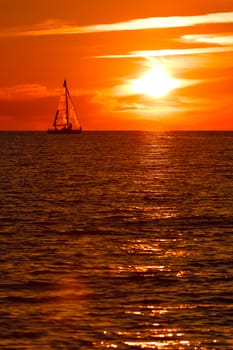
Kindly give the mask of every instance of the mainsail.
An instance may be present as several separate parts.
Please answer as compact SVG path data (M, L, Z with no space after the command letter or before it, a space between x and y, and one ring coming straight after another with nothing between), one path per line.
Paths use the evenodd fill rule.
M48 130L49 133L70 133L68 134L77 133L81 133L82 130L81 125L78 119L74 104L73 103L67 84L66 80L64 80L62 94L61 92L60 99L58 105L58 109L57 109L53 124L51 129Z

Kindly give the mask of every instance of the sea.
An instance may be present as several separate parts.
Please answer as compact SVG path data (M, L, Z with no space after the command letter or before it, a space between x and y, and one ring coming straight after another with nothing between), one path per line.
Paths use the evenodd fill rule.
M0 350L56 350L155 349L170 350L177 349L226 350L233 349L233 132L203 132L85 131L80 135L50 135L45 132L1 132L0 139Z

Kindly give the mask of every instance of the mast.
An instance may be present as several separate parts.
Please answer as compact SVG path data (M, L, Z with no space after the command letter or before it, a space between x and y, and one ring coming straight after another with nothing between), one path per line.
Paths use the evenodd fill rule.
M68 90L66 80L65 78L64 83L63 85L65 89L66 103L66 125L68 128L69 122L69 112L68 97Z

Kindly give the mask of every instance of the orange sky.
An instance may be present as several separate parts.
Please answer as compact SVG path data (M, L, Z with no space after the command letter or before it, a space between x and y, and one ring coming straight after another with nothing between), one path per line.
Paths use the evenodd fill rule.
M150 0L14 0L0 0L0 43L1 47L0 64L1 77L0 82L0 130L46 130L52 122L57 107L59 90L66 77L78 111L80 120L84 130L110 129L145 130L207 130L233 130L233 0L166 0L162 1ZM159 97L137 92L130 88L132 83L157 66L161 66L179 84L170 90L166 95ZM160 78L154 86L157 90L162 88Z

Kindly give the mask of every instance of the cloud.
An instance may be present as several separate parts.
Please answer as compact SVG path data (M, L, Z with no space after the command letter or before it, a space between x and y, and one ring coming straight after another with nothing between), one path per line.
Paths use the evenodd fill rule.
M233 12L224 12L222 13L217 13L195 16L181 16L159 17L155 17L140 19L132 20L127 22L123 22L110 24L103 24L92 26L88 26L83 28L84 31L89 32L95 31L99 32L110 31L135 30L149 29L158 28L167 28L184 27L196 25L200 24L217 23L233 23Z
M233 23L233 12L221 12L219 13L212 13L203 15L189 16L181 16L159 17L141 18L123 22L102 24L83 26L79 26L63 23L58 20L50 20L40 24L36 25L32 29L24 28L13 28L10 30L1 32L1 36L31 36L54 35L80 34L102 32L123 31L142 30L162 28L188 27L202 24Z
M211 34L195 34L191 35L183 35L181 38L188 41L202 43L214 44L221 45L232 45L233 47L233 35L229 35Z
M48 90L45 86L37 84L25 84L23 85L17 85L9 87L1 88L0 91L0 100L20 100L43 98L51 96L55 96L57 95L57 91Z
M133 58L131 57L140 58L159 57L183 55L189 55L215 53L232 52L233 50L233 46L228 46L230 47L211 47L201 48L179 49L171 49L153 50L149 50L133 51L127 54L113 55L94 56L97 58Z
M6 87L0 88L0 100L28 100L44 98L53 97L59 97L61 93L61 89L57 89L47 88L46 86L34 83L35 84L20 84L8 87ZM90 90L83 90L77 89L72 91L72 95L75 96L91 96L94 92Z

